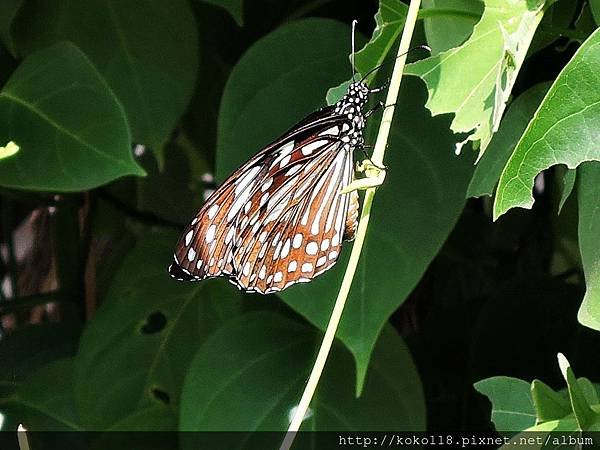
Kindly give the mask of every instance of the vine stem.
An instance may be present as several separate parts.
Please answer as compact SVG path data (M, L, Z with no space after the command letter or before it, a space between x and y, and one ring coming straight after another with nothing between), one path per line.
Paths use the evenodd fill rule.
M366 235L372 204L376 189L374 187L366 190L358 229L349 260L325 334L311 373L302 396L281 446L279 450L289 450L305 416L318 384L332 346L358 263ZM370 159L376 166L383 166L383 160L397 100L408 49L417 19L421 0L411 0L403 32L398 50L398 57L395 63L386 99L386 107L384 111L373 153Z

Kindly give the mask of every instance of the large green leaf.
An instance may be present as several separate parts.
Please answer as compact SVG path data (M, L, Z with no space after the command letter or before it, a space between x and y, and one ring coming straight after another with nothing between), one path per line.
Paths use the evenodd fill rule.
M434 55L439 53L461 45L471 34L476 23L480 20L483 10L483 2L471 0L423 0L421 15L427 17L424 21L424 28L427 41Z
M77 360L76 385L77 400L83 423L90 429L115 429L128 418L163 405L172 413L177 407L181 384L192 353L221 322L237 314L241 307L239 293L224 280L194 284L179 283L169 277L166 267L171 258L176 236L150 234L125 258L100 309L84 331Z
M530 384L522 380L509 377L499 376L482 380L474 384L475 389L479 392L487 396L492 404L492 420L497 430L511 432L521 431L536 424L536 415L530 389Z
M166 2L159 0L128 1L90 0L83 2L75 0L30 0L24 5L13 27L14 38L22 55L60 40L69 40L81 48L104 77L123 105L131 128L134 142L150 146L160 155L165 142L189 101L193 91L198 64L197 46L197 31L193 13L187 0L173 0Z
M579 244L586 282L586 293L578 314L578 320L584 325L594 329L600 331L600 247L599 243L600 229L600 162L589 162L578 168L578 188L579 222L578 230Z
M548 90L550 83L541 83L529 89L514 100L510 105L497 133L493 137L487 150L477 164L468 192L468 197L479 197L485 195L492 195L503 169L518 141Z
M519 71L536 28L543 16L544 0L486 0L483 15L475 27L470 38L461 46L430 57L407 66L406 73L420 76L427 83L429 94L427 105L434 115L448 113L456 114L450 128L457 133L471 133L467 140L479 142L480 154L485 150L498 126L517 75Z
M385 322L411 291L448 235L463 207L466 188L472 172L472 162L466 157L455 158L453 151L454 141L445 118L432 118L423 106L425 94L420 83L413 79L406 79L403 87L389 146L387 163L390 168L385 185L380 189L374 205L369 233L362 258L338 333L339 337L352 351L357 361L359 392L375 341ZM340 67L340 78L344 77L347 67L345 60L346 48L339 44L348 33L348 28L329 21L307 20L283 27L252 47L234 70L226 88L222 105L217 174L221 177L276 135L275 124L280 132L302 117L302 113L316 108L320 102L316 92L322 96L328 83L335 84L334 67ZM285 301L323 330L330 315L346 261L342 255L342 261L331 271L308 284L292 287L281 295ZM331 69L320 75L320 64L331 65ZM287 64L287 55L294 55L296 65ZM286 102L284 92L294 92L294 98ZM396 277L388 276L387 267L393 267Z
M180 415L180 431L245 431L249 434L217 435L232 440L226 445L221 444L219 448L276 448L275 443L258 445L253 439L266 439L258 431L285 431L300 397L314 359L314 351L321 337L310 327L271 312L250 312L231 321L216 332L198 351L192 362L183 388ZM424 400L418 375L407 348L400 337L390 326L383 333L375 351L362 398L355 398L353 378L347 375L352 372L352 356L340 345L335 345L329 358L308 414L301 429L306 431L423 430L425 425ZM300 448L328 448L318 435L312 435ZM213 448L206 442L200 443L190 441L183 448ZM209 439L216 438L207 433L207 436L196 434L191 437ZM267 438L281 439L278 435L266 434Z
M61 43L29 55L13 74L0 93L0 144L14 141L21 149L13 156L0 160L0 185L28 189L69 191L89 189L129 174L144 175L143 171L134 161L130 147L131 141L126 119L120 104L92 63L77 47L69 43Z
M600 127L600 83L597 82L600 71L600 30L597 30L579 49L557 78L522 136L504 169L500 179L494 205L494 217L496 219L512 207L532 208L534 200L531 192L535 176L543 170L553 165L564 164L572 169L578 166L581 162L600 159L600 148L597 137L597 131Z

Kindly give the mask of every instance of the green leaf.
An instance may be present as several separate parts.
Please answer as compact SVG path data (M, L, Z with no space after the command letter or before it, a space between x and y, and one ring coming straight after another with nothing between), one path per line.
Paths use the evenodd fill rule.
M579 377L577 381L582 392L587 401L591 405L598 405L600 402L600 400L596 386L587 378L583 377Z
M598 211L600 203L600 166L598 162L584 164L577 169L578 175L578 190L579 222L578 229L579 245L586 282L586 292L581 306L578 313L578 319L581 324L594 329L600 331L600 246L597 241L600 234L600 215Z
M488 148L477 164L475 171L468 190L468 197L480 197L484 195L492 195L503 169L518 141L549 88L550 83L542 83L534 86L516 98L510 105L497 133L493 137Z
M474 384L475 389L479 392L488 397L492 405L492 420L497 431L505 431L510 432L521 431L535 424L536 416L530 386L526 381L509 377L500 376L484 379Z
M0 4L0 40L13 56L16 56L17 50L12 35L12 28L13 22L24 3L24 0L3 0Z
M0 142L14 141L21 149L15 156L0 160L0 185L34 190L70 191L89 189L126 175L144 175L143 171L135 162L131 153L129 129L122 109L118 101L90 61L77 47L69 43L60 43L30 55L13 74L0 93Z
M537 423L542 423L563 418L571 413L571 409L568 396L563 392L558 393L540 380L534 380L531 385L531 392L537 418Z
M433 55L459 46L465 42L472 32L474 27L481 17L484 5L482 1L464 0L424 0L422 4L422 9L420 15L425 18L423 23L427 42L431 49Z
M285 431L291 419L290 415L299 400L314 359L314 353L321 336L313 328L275 313L261 311L244 314L224 325L198 350L191 364L183 387L180 414L180 431L245 431L247 435L239 433L229 437L235 441L220 448L256 448L252 439L264 439L258 431ZM422 431L425 426L425 405L420 381L406 345L389 325L384 331L376 349L362 396L357 399L354 394L354 381L348 375L352 370L352 356L340 345L335 344L301 430L312 431L411 430ZM215 446L190 441L182 448L211 448ZM277 448L281 435L267 435L277 440L260 448ZM318 444L320 436L312 435L310 439L316 439L309 448L326 448ZM212 439L196 432L190 436L200 439Z
M378 335L388 318L412 290L443 243L463 208L466 188L472 173L472 161L465 157L458 158L453 154L454 136L449 132L447 118L432 118L423 106L425 93L420 82L414 79L405 79L403 85L388 150L390 170L385 184L380 189L374 204L367 242L337 335L351 350L357 361L357 392L361 388L371 352ZM335 75L339 69L338 81L346 76L348 65L345 61L346 48L343 42L350 29L335 22L313 19L284 26L265 38L250 49L233 71L223 98L219 131L217 174L220 179L274 137L302 118L304 114L317 108L328 85L336 84ZM340 283L348 251L347 245L341 260L334 269L308 284L292 287L281 295L287 303L321 329L325 329ZM381 264L393 266L398 276L390 277Z
M28 430L33 431L83 431L82 427L77 416L73 392L73 360L69 358L63 358L52 362L33 373L22 386L17 389L16 393L6 399L0 399L0 410L5 411L9 414L18 417Z
M571 60L556 79L517 145L503 171L500 180L494 205L494 220L513 207L531 208L534 200L531 192L535 176L543 170L557 164L564 164L573 169L583 161L600 160L600 148L597 144L596 131L600 126L600 84L595 82L600 71L600 30L598 30L581 46Z
M543 15L544 0L486 0L484 12L471 37L461 46L406 66L406 73L420 76L427 83L429 94L427 105L434 115L453 112L455 116L450 128L456 133L471 133L467 140L479 142L480 156L488 145L493 135L497 130L508 99L534 33Z
M328 88L346 78L351 69L347 58L350 27L328 19L304 19L282 26L255 43L240 60L232 72L224 91L219 117L216 163L216 179L221 180L271 140L281 134L301 118L323 105L323 99Z
M233 17L235 21L239 26L243 26L243 0L203 0L201 1L218 6L224 9Z
M188 103L193 92L198 65L197 42L197 31L193 13L187 0L176 0L165 2L160 0L128 1L92 0L83 2L62 0L30 0L23 6L14 27L14 36L21 54L26 54L60 40L68 40L76 44L89 58L118 97L127 115L134 142L144 144L152 148L161 160L162 147Z
M119 423L160 405L169 409L171 415L178 404L181 385L192 353L220 323L239 313L241 307L240 294L223 279L197 284L181 284L169 277L166 267L171 258L177 236L148 234L124 260L100 309L84 331L77 360L76 385L77 400L83 423L90 429L108 429L123 428Z
M591 408L589 402L580 386L568 361L560 352L558 355L558 363L564 378L567 383L568 392L571 403L572 410L576 418L579 430L588 431L600 431L600 415Z

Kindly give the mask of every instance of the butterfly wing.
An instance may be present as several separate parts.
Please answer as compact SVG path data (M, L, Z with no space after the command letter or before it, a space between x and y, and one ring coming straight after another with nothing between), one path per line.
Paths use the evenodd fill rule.
M275 173L283 174L289 172L288 165L297 167L304 162L310 164L310 160L318 156L317 145L310 146L310 136L322 136L335 142L336 137L331 134L333 124L339 122L340 118L334 114L332 107L327 107L309 116L291 129L280 138L266 147L237 170L214 192L185 230L177 245L173 263L169 268L170 275L180 280L193 281L224 275L235 277L237 273L233 257L235 249L241 245L239 237L241 223L239 219L243 210L247 211L252 206L251 197L274 181Z

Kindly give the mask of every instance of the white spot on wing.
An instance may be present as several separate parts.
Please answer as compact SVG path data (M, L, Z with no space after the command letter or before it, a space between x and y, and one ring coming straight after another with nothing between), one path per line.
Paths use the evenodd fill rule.
M326 263L327 257L325 256L321 256L317 261L316 266L319 267Z
M300 247L302 243L303 237L302 233L299 233L295 235L293 241L293 246L294 248L298 248Z
M282 259L288 256L290 250L291 244L291 240L288 238L285 242L285 243L281 251L281 255L280 255Z
M192 239L194 232L194 230L191 230L186 234L185 239L185 245L188 247Z
M190 248L187 255L188 259L190 262L193 261L196 256L196 252L195 251L193 248Z
M313 265L310 263L304 263L301 268L301 271L304 273L312 272L313 268Z
M218 211L219 207L219 205L217 204L213 204L209 209L207 213L209 219L212 220L215 216Z
M269 189L273 182L273 178L271 177L270 177L262 184L261 189L261 191L264 192Z
M281 160L280 164L280 168L282 168L287 165L290 161L291 159L291 155L287 155Z
M294 272L297 268L297 262L295 259L288 264L288 272Z
M281 282L283 279L283 274L280 270L279 272L275 273L273 280L276 282Z
M227 245L231 241L233 237L235 232L235 228L234 227L230 227L225 238L225 244Z
M306 245L306 253L310 255L316 255L319 247L317 243L313 241Z
M330 141L326 140L317 140L305 145L302 149L302 154L306 156L310 155L316 150L328 144L329 144Z
M324 131L319 134L320 136L329 135L337 135L339 134L339 130L338 126L334 126Z
M293 166L285 173L285 176L290 176L294 174L300 170L302 168L300 164L297 164Z
M216 230L216 226L217 225L213 224L208 228L205 238L205 242L208 244L210 244L213 240L215 236Z

